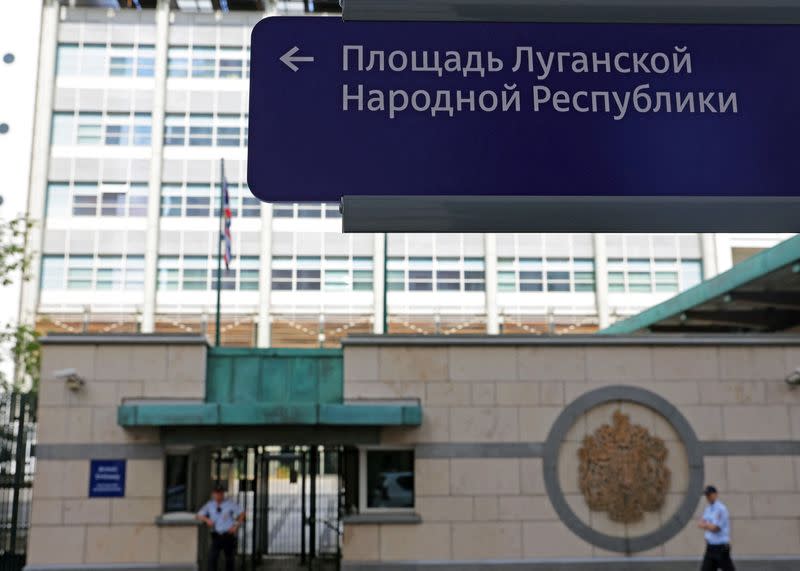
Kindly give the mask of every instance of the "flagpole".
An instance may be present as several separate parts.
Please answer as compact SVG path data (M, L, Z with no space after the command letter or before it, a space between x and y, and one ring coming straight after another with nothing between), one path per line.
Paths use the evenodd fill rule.
M220 181L219 224L217 266L217 273L216 310L215 333L215 347L219 347L221 342L221 307L222 273L222 253L224 214L224 159L220 159Z

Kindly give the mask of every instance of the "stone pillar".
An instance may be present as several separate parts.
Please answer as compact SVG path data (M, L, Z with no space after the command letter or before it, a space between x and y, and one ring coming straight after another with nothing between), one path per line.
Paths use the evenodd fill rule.
M593 236L595 275L595 287L596 309L598 320L598 324L601 329L610 326L610 321L608 301L608 280L607 255L605 235L596 233Z
M163 154L167 75L167 60L169 37L169 0L158 0L156 11L156 28L154 88L151 121L151 148L152 152L150 165L144 276L144 301L141 332L152 333L155 329L155 319L157 288L157 267L160 224L160 203Z
M271 280L272 254L271 250L273 213L271 204L261 203L261 236L259 267L259 302L257 326L258 330L257 347L269 347L271 343L271 316L270 312L271 292Z
M31 162L30 181L27 209L28 215L35 223L28 236L27 248L32 257L28 280L22 283L19 318L21 323L34 324L38 306L41 263L41 252L43 248L45 209L49 162L51 131L51 113L53 106L55 87L55 72L59 17L59 4L54 0L46 0L42 6L40 46L34 121L34 129Z
M387 261L385 257L387 235L382 233L377 233L374 235L373 256L373 295L374 299L373 304L373 333L378 334L386 333L383 327L384 297L384 289L389 286L385 282L385 270Z
M496 234L487 232L484 236L485 281L485 305L487 333L491 335L495 335L499 334L499 326L497 302L497 259Z
M710 279L719 273L716 251L715 235L712 234L705 233L700 235L703 270L703 279Z

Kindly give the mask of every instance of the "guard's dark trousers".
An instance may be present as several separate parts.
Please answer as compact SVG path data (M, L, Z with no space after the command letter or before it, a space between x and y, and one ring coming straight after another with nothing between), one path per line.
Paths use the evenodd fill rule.
M228 533L225 534L211 533L211 544L209 553L208 564L209 571L218 571L218 562L220 557L220 553L223 552L225 556L225 571L234 571L235 567L236 547L236 536Z
M701 571L715 571L719 570L726 571L735 571L734 565L731 559L729 544L721 545L715 545L707 544L705 554L702 565Z

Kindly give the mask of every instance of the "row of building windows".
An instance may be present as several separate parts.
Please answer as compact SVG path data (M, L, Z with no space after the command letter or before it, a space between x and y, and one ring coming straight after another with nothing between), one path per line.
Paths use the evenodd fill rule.
M144 283L144 255L79 255L49 254L42 257L41 289L72 290L142 290Z
M387 261L387 287L389 291L485 291L485 264L483 258L457 257L410 257L389 257Z
M102 290L141 289L143 285L144 257L140 255L47 254L42 257L41 289L91 289ZM327 256L275 256L272 261L271 289L278 291L371 291L373 287L373 259L369 257ZM485 291L484 259L480 258L432 257L394 258L387 261L388 291ZM498 263L498 292L593 292L595 288L594 262L588 259L532 258L499 258ZM702 266L699 260L659 259L651 262L645 259L609 259L609 291L635 293L674 293L698 284L702 278ZM201 290L216 289L216 256L160 256L158 262L158 288L164 290ZM258 290L259 256L237 256L223 275L222 289Z
M117 44L87 43L83 44L73 43L60 43L57 48L56 75L62 77L76 76L93 77L153 77L155 69L155 47L151 44Z
M110 43L60 43L57 48L56 74L60 77L154 77L155 69L155 46L150 44ZM233 46L194 45L175 45L168 48L167 77L182 78L196 78L235 79L250 78L250 47Z
M50 182L47 189L46 216L51 217L80 216L85 217L143 217L147 215L148 189L147 183L77 182ZM161 204L161 217L219 217L220 183L166 183L162 185ZM230 204L233 217L254 218L260 216L260 201L253 196L245 183L229 183Z
M158 289L166 291L204 291L217 289L217 256L181 255L183 256L158 256ZM222 290L257 291L259 287L259 256L234 256L229 269L222 268L222 283Z
M614 292L641 293L672 293L685 290L698 284L702 281L702 262L698 259L659 259L637 258L609 258L608 263L609 291Z
M81 112L54 112L52 118L52 137L51 141L53 145L95 145L118 146L149 146L151 142L151 114L138 112Z
M204 78L233 79L250 78L250 48L204 45L184 46L170 46L168 50L168 77L183 78Z
M47 189L46 208L46 217L83 216L143 217L147 215L148 188L146 183L76 182L50 182Z
M273 217L278 218L330 218L340 219L341 215L338 204L300 203L275 203L273 206Z
M498 292L593 292L595 288L595 274L594 263L593 259L569 258L514 258L504 257L498 259Z
M198 183L166 183L162 185L161 202L161 217L198 217L219 216L220 193L220 184ZM260 201L252 195L246 183L229 183L228 186L232 215L247 218L260 217Z
M247 146L248 128L248 114L202 113L170 113L165 116L164 141L165 146L202 146L235 147Z
M284 291L373 291L373 259L369 257L327 256L326 257L310 256L281 257L275 256L272 261L272 272L271 281L273 290Z

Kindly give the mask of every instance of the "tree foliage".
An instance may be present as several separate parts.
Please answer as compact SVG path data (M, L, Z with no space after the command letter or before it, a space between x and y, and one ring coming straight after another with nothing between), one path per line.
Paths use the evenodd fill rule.
M23 392L38 390L40 371L40 348L36 331L30 326L12 323L0 326L0 361L7 359L13 361L15 373L13 378L9 378L0 371L0 387L6 391ZM33 225L31 220L25 217L19 217L6 221L0 221L0 287L9 286L17 280L24 281L28 279L32 256L27 247L28 234Z
M6 222L0 221L0 286L7 286L12 284L16 276L23 280L27 280L31 262L31 254L26 249L26 242L29 231L33 223L26 217L17 217Z
M15 366L14 368L16 372L14 378L9 378L0 371L0 381L4 390L8 392L37 392L39 385L41 357L39 339L34 328L24 325L10 325L0 332L0 344L9 346L7 358L11 359Z

